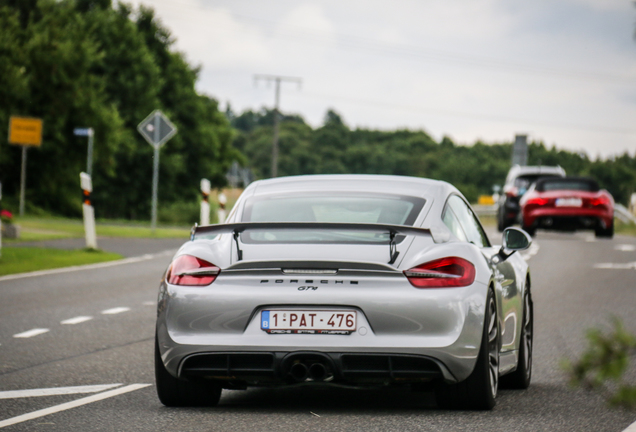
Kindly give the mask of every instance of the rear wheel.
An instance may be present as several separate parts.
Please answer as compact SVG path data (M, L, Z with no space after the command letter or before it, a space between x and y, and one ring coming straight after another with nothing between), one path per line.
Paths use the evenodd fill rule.
M523 225L522 228L525 231L531 236L534 237L536 233L536 228L533 226L529 226Z
M217 406L221 395L222 388L218 383L207 380L191 381L173 377L166 369L161 358L157 342L155 339L155 373L157 393L162 404L171 407L196 406Z
M498 211L497 214L497 227L499 232L503 232L503 231L506 227L504 222L503 213L504 212Z
M527 389L530 385L532 369L533 330L533 306L530 291L530 287L528 284L524 298L523 325L520 338L519 359L517 369L513 372L501 378L501 383L502 387L514 389Z
M608 238L612 238L614 234L614 223L607 228L602 228L600 227L595 230L595 236L598 237Z
M506 219L505 216L505 210L502 209L502 210L498 212L497 219L497 227L499 232L503 232L504 229L510 227L515 222L512 220Z
M497 315L497 310L492 290L489 288L486 304L486 315L484 321L484 328L480 350L474 370L468 378L460 383L449 385L440 385L436 390L436 397L439 408L447 409L490 410L495 406L495 399L497 394L499 379L499 359L500 339Z

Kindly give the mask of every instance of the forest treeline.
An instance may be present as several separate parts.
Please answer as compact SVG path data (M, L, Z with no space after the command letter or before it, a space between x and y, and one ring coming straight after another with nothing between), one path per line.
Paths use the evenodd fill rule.
M162 204L197 200L198 186L201 177L209 178L216 187L225 184L225 174L233 160L241 157L231 145L233 132L224 114L219 111L217 101L194 90L199 69L188 64L183 55L172 48L174 40L156 18L152 9L142 6L136 10L124 3L113 3L109 0L0 0L0 137L6 138L10 115L43 118L43 143L41 148L28 150L26 202L31 206L64 215L81 215L79 173L86 170L87 138L73 136L74 127L91 127L95 130L93 170L93 199L99 217L145 219L150 215L153 148L137 133L136 126L156 109L161 109L178 128L178 133L161 149L159 199ZM4 138L0 138L0 180L3 186L4 206L16 200L19 188L21 148L7 144Z
M509 143L484 143L479 141L471 145L458 145L446 136L438 143L427 132L408 130L384 131L364 129L350 129L336 111L328 110L322 127L312 128L298 115L281 115L278 175L354 173L406 175L444 180L454 184L471 202L475 202L480 194L492 194L494 185L502 186L511 164L513 132ZM633 157L627 153L607 159L592 160L584 153L577 153L546 146L543 142L530 142L528 149L528 165L561 165L569 175L592 176L620 202L627 204L630 194L636 191L636 153ZM271 171L271 150L273 131L273 111L264 109L256 112L249 110L237 115L229 109L225 113L239 133L234 140L234 145L248 160L257 178L267 178Z
M153 148L137 133L136 126L155 109L161 109L180 130L161 150L159 188L159 215L186 213L196 221L200 178L209 178L215 188L226 185L226 173L234 160L251 169L255 178L270 177L274 112L266 109L236 113L228 108L221 113L216 100L194 90L199 71L173 48L174 39L150 8L106 0L0 0L0 143L0 178L3 188L3 207L16 207L19 189L21 148L6 143L10 115L43 118L43 146L28 150L26 199L28 212L41 209L54 214L77 216L81 214L79 172L86 170L87 139L72 135L75 127L92 127L95 131L93 170L93 200L98 218L148 219L150 214ZM421 176L449 181L457 186L472 202L481 194L490 194L495 183L501 185L510 166L512 143L478 143L460 146L447 137L438 142L424 131L405 130L385 131L350 128L335 111L329 110L321 127L310 127L299 114L281 114L279 175L334 173L365 173ZM636 189L636 158L626 154L605 160L591 160L587 155L549 148L537 141L529 146L529 164L561 165L569 174L594 176L623 204Z

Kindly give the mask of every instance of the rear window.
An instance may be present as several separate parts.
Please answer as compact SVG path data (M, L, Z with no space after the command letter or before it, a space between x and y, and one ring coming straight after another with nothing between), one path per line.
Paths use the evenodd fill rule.
M289 194L268 196L252 197L246 203L242 219L243 222L324 222L347 223L370 223L404 225L412 226L425 203L423 198L396 195L345 193L315 193L310 196ZM381 233L350 231L335 232L320 230L287 231L277 230L255 230L242 234L242 241L256 241L323 242L368 242L387 243L389 238L388 233ZM399 243L401 238L395 237Z
M523 188L527 189L534 183L538 180L544 178L552 177L555 175L548 175L542 174L544 175L526 175L520 176L515 179L514 186L520 189Z
M589 179L569 179L566 178L562 179L548 179L537 183L536 190L541 192L545 191L566 190L596 192L600 189L596 181Z

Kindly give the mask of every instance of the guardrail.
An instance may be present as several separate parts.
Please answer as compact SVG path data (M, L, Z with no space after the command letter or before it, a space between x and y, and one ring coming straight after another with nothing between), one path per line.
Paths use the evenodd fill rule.
M477 216L495 216L498 208L497 204L493 205L480 205L474 204L476 205L472 205L472 207Z
M615 208L614 217L620 219L622 222L627 223L631 223L629 222L636 224L636 217L624 206L620 204L615 204Z

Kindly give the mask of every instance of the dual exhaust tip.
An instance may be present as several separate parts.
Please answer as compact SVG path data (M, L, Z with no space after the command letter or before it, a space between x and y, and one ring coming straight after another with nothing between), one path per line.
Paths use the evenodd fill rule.
M330 375L328 370L324 364L317 362L312 364L308 366L304 363L300 362L297 362L292 365L290 369L289 374L296 382L302 382L306 381L310 379L314 381L324 381Z

